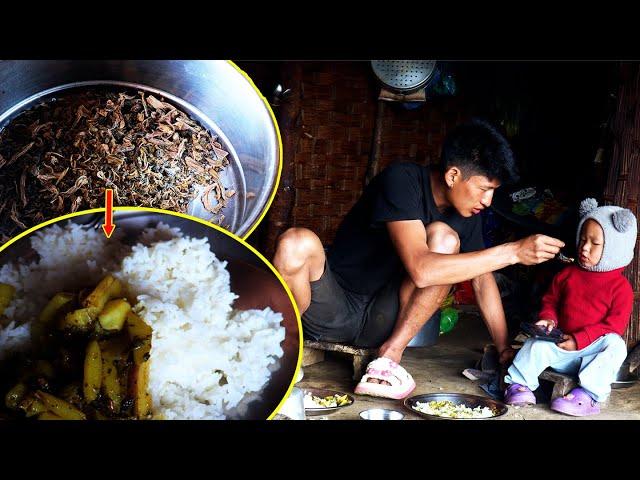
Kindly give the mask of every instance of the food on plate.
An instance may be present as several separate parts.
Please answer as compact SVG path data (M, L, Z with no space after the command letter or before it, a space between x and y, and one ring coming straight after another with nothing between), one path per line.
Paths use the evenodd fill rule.
M0 308L4 306L0 326L0 388L5 402L0 402L13 416L43 419L151 418L156 419L223 419L266 386L284 353L281 344L285 337L282 314L269 309L238 310L232 306L237 296L232 292L226 262L219 260L211 250L208 239L185 237L178 229L162 224L144 230L131 246L115 233L109 240L101 231L70 223L63 227L55 224L35 232L29 241L38 258L29 260L22 259L0 266Z
M474 418L487 418L495 416L497 414L491 408L479 406L472 408L467 406L463 403L457 404L449 400L444 400L440 401L418 402L411 408L423 413L448 418L465 418L469 419Z
M305 392L304 401L304 405L305 409L318 408L333 408L347 405L351 403L350 399L349 399L347 394L340 395L338 394L322 397L314 395L310 392Z

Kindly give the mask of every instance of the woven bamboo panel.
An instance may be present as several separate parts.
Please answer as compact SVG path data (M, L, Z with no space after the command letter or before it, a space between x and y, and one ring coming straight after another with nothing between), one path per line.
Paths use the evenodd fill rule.
M620 73L620 85L618 93L618 103L613 125L613 145L604 197L605 203L618 205L628 208L638 217L639 212L638 205L640 189L640 65L636 63L622 63ZM640 238L636 244L634 260L625 270L625 275L633 286L635 297L633 312L629 326L626 332L625 339L629 348L635 347L640 341Z
M303 64L302 99L302 131L295 155L295 175L296 197L293 213L294 226L311 228L325 244L332 239L339 222L361 194L362 180L366 170L370 146L375 108L374 83L366 62L313 62Z
M369 62L304 62L303 66L302 97L302 132L295 153L295 177L296 197L293 213L293 226L310 228L317 234L325 245L330 244L342 219L361 195L372 145L379 88ZM414 161L426 165L439 160L442 141L447 132L462 120L464 111L457 97L428 102L418 110L407 110L397 103L388 104L383 119L381 152L379 161L381 169L396 161Z

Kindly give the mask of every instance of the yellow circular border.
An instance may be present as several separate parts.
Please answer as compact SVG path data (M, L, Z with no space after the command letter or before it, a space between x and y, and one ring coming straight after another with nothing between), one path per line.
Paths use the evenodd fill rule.
M283 145L280 130L277 121L269 103L256 86L250 77L231 60L226 61L241 74L248 82L262 100L273 122L276 132L278 143L278 170L275 185L266 205L264 208L262 213L249 230L242 238L246 240L260 224L269 210L277 192L281 178L281 176L283 165Z
M271 263L259 252L242 238L217 225L213 224L202 219L185 214L161 209L145 207L125 207L119 206L112 209L115 211L124 211L129 210L151 212L170 215L179 217L196 222L216 230L228 236L237 241L252 252L265 263L278 279L284 288L293 306L299 331L299 341L298 358L293 377L289 386L284 396L275 409L266 419L271 420L277 413L289 396L294 385L301 367L303 352L303 337L301 319L298 307L289 288L283 278ZM10 246L22 238L38 230L54 223L85 214L106 212L106 208L97 208L72 213L57 217L32 227L13 238L4 244L0 246L0 252L2 252Z

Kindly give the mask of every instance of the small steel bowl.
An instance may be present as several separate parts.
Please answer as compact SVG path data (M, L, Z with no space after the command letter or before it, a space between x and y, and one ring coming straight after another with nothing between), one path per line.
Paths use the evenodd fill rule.
M380 408L373 408L375 409L370 409L360 412L359 416L363 420L401 420L405 417L403 413L393 410Z

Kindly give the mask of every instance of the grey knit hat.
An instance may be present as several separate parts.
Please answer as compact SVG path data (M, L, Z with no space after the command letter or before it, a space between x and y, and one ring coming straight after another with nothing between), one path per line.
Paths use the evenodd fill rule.
M604 244L602 256L598 264L592 267L581 267L588 271L606 272L627 266L632 261L637 234L637 219L630 210L616 206L604 206L598 207L597 201L592 198L587 198L581 202L579 209L580 221L577 229L576 246L579 247L581 230L585 220L592 219L597 221L604 231Z

